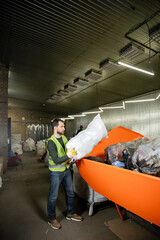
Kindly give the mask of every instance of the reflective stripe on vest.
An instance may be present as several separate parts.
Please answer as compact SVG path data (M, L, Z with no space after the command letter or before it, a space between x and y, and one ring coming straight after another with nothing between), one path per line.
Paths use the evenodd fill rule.
M65 167L66 169L67 165L69 165L69 163L67 164L54 165L50 164L48 165L52 168L60 168Z
M70 164L69 165L69 160L67 160L63 162L60 164L56 165L53 160L51 156L49 155L48 161L49 163L49 170L52 171L60 171L62 172L69 168ZM60 143L54 136L53 134L50 139L47 141L52 140L56 145L57 149L57 153L58 157L62 157L62 156L66 155L67 151L66 147L66 143L68 142L67 138L63 135L62 134L62 139L65 147L65 151L64 149ZM48 147L47 149L47 150L49 154Z

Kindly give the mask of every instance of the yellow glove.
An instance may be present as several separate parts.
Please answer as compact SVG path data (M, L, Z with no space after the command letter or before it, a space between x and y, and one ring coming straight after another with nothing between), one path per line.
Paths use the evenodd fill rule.
M67 151L67 155L69 158L73 158L76 154L77 156L77 153L75 149L72 149Z

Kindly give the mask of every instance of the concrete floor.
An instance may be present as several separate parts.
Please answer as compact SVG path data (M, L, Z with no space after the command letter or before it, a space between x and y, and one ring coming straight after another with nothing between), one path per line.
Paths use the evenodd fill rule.
M75 206L77 213L81 214L84 219L84 222L76 222L65 220L65 211L66 207L65 202L65 196L63 188L60 188L59 197L57 203L57 218L61 223L63 227L59 230L53 230L47 223L47 214L46 207L49 185L48 170L43 163L38 162L35 152L25 153L22 155L23 169L18 165L17 171L15 168L9 169L5 175L3 175L3 185L0 191L0 239L3 240L48 240L52 239L59 240L86 240L90 239L95 240L95 239L106 240L116 240L120 239L125 240L158 240L160 237L142 226L131 219L124 221L121 220L113 203L107 202L94 207L94 216L88 216L88 209L86 203L77 197L75 197Z

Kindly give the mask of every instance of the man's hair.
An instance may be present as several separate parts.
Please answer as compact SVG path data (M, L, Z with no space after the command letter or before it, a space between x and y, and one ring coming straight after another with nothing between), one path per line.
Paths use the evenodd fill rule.
M61 119L54 119L54 120L51 125L52 125L52 130L54 130L54 127L57 126L58 126L59 122L63 122L63 123L65 122Z

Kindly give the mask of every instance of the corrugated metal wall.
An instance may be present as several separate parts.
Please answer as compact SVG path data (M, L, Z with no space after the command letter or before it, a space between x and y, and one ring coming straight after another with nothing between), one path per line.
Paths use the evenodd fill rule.
M134 131L138 132L147 137L150 139L152 139L158 136L160 136L160 98L158 98L158 99L152 102L148 102L134 103L126 104L126 108L124 109L115 109L105 110L102 114L101 112L101 117L108 131L118 126L122 126L130 129ZM66 123L66 135L72 136L73 133L78 129L80 125L83 125L85 129L89 123L96 115L97 114L92 114L85 117L78 118L67 122ZM150 93L152 94L143 95L143 98L153 98L153 94L156 97L158 93L156 94Z

